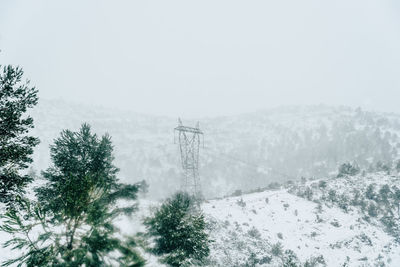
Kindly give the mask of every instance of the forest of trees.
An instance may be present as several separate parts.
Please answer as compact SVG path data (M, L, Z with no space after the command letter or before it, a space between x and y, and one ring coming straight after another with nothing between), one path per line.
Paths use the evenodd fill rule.
M186 193L179 192L167 199L164 204L144 221L149 232L143 234L150 242L138 242L136 236L121 237L114 221L120 216L133 216L137 209L137 199L139 190L147 190L148 185L144 182L133 184L119 183L118 174L119 169L114 165L113 147L110 135L99 136L92 132L90 125L83 123L79 131L63 130L51 146L51 165L39 175L42 183L32 187L32 183L38 177L27 171L32 159L33 149L39 142L39 137L29 136L29 130L35 126L33 120L27 111L38 103L38 91L23 79L23 71L20 67L2 66L0 76L0 198L2 209L0 230L9 233L10 239L2 245L15 251L15 257L1 264L5 266L11 265L26 266L142 266L147 263L140 253L147 250L161 257L163 262L172 266L187 266L193 263L200 264L209 254L209 238L205 230L205 221L195 199ZM34 192L29 194L26 189L33 187Z

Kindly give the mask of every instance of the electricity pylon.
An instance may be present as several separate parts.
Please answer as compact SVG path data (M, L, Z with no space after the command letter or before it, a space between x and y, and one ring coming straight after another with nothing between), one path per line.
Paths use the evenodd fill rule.
M179 138L179 146L180 150L181 160L183 171L183 180L182 189L197 198L201 198L201 192L199 172L199 153L201 141L201 136L204 138L203 132L199 128L199 123L197 123L196 127L191 127L183 126L181 119L178 119L179 124L174 130L174 138L176 132L178 132Z

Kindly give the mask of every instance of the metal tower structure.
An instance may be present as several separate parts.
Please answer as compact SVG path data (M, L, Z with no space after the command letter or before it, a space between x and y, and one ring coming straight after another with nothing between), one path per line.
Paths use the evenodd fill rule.
M183 169L183 180L182 189L197 198L201 196L201 192L199 172L199 153L201 141L201 137L205 138L204 137L203 132L199 128L199 121L196 125L196 127L191 127L183 126L181 119L178 119L179 124L174 130L174 138L176 144L176 132L178 132L178 136L182 167Z

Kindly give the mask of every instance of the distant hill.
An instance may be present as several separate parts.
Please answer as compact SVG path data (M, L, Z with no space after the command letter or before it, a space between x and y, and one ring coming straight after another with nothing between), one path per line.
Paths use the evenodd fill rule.
M391 164L397 160L400 147L400 115L371 112L345 107L313 106L298 107L285 107L234 116L199 119L201 127L205 134L204 145L201 150L201 160L200 172L203 190L206 197L220 196L231 193L237 189L246 190L267 186L270 182L296 180L302 177L325 177L336 172L338 166L344 162L355 162L363 169L373 169L377 163ZM177 118L144 115L120 110L73 104L61 101L50 101L42 100L32 113L35 119L34 133L41 138L41 143L34 154L34 169L40 170L49 166L49 146L63 128L75 130L84 122L90 123L95 131L101 134L107 132L112 136L115 149L116 164L121 169L120 176L125 182L133 182L145 179L150 185L150 196L161 198L179 188L181 178L178 145L174 143L173 129L177 124ZM187 120L183 119L185 124L194 125L198 120Z

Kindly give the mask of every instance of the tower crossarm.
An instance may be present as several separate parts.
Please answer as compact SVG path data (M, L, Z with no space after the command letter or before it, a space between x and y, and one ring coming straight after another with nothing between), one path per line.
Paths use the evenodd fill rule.
M200 129L192 127L183 126L179 126L173 129L177 131L187 132L199 134L203 134L203 133Z

